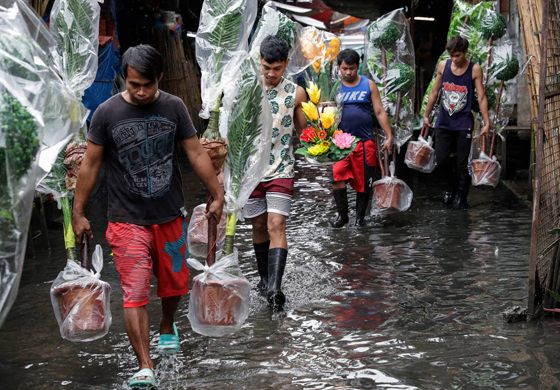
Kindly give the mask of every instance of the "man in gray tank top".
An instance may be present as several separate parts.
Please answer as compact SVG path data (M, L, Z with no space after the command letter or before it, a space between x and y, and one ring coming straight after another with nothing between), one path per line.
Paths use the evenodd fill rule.
M466 58L469 44L468 40L457 35L451 38L445 47L451 59L442 61L438 65L437 76L424 113L424 125L434 127L429 119L429 115L436 102L438 94L441 89L441 106L435 126L436 130L436 158L437 166L444 170L450 187L449 191L444 193L443 204L453 203L453 210L463 210L467 208L467 198L470 187L471 179L468 169L472 140L472 133L474 126L474 117L472 113L472 106L475 88L483 121L481 136L488 136L490 127L487 100L483 84L483 75L482 68ZM453 172L450 155L455 150L457 158L456 173Z

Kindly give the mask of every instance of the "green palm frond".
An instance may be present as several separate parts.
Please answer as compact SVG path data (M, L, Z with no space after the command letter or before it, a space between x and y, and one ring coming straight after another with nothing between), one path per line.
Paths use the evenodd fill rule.
M237 7L232 8L238 0L208 0L208 4L210 9L209 13L213 18L218 19L218 23L212 31L208 33L206 38L211 45L218 49L228 50L232 50L236 48L239 41L242 30L243 17L243 13L245 6L245 1L240 2Z
M84 42L89 41L93 32L93 19L96 11L90 1L86 0L61 0L60 9L54 25L55 32L55 36L58 42L58 53L63 62L62 65L70 80L83 71L89 53L83 51ZM74 17L66 19L65 14L70 14Z
M263 92L262 87L257 76L251 68L251 64L249 60L245 60L242 66L243 74L237 81L237 87L238 93L235 99L235 103L232 110L234 117L230 123L228 134L228 145L227 164L229 168L231 177L231 188L228 189L233 199L237 199L245 172L247 171L250 158L256 153L257 149L255 142L262 132L262 124L259 119L262 112L261 100Z

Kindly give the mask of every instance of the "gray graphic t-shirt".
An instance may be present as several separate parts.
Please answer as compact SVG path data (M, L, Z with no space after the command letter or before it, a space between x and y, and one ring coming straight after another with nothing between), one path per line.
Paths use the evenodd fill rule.
M158 98L150 104L139 106L128 103L119 93L98 107L93 116L87 140L104 147L104 157L107 162L109 206L108 219L113 222L125 222L141 225L161 224L171 221L180 215L184 204L181 177L175 152L176 142L197 135L186 108L181 99L161 91Z

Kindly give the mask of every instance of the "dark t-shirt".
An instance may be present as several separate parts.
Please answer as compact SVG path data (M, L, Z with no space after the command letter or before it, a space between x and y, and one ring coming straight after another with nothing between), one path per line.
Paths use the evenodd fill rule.
M184 205L181 177L175 152L176 142L196 135L185 104L177 97L161 91L155 102L140 106L129 103L119 93L98 107L93 116L87 140L104 147L104 158L107 162L108 176L108 194L109 198L108 219L113 222L125 222L140 225L149 225L167 223L182 214L180 210Z

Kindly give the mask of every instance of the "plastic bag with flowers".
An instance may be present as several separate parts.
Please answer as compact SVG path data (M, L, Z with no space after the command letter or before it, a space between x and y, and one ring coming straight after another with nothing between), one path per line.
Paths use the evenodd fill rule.
M330 105L323 105L319 104L319 109L314 102L319 100L320 90L316 91L316 84L312 84L312 90L308 89L308 93L312 100L306 103L302 103L304 115L311 124L309 128L303 130L303 134L300 137L300 142L304 146L296 150L295 154L300 154L305 156L308 162L318 164L333 164L347 157L355 148L359 139L338 129L340 122L342 108L334 104Z
M319 30L313 27L307 27L301 30L298 41L303 55L308 62L308 66L304 75L305 76L308 90L312 87L319 99L311 99L316 104L323 102L340 101L342 96L338 96L340 87L340 79L338 75L338 68L335 61L340 50L340 39L333 34L328 32Z

